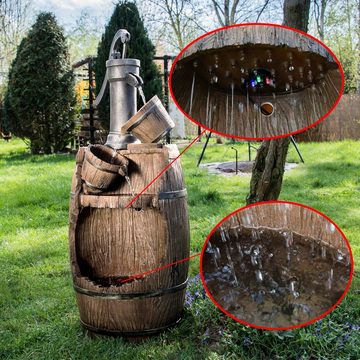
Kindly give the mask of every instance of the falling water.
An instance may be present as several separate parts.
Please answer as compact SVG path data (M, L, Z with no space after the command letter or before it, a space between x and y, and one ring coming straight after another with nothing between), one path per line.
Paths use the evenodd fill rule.
M228 99L229 101L229 96L227 93L226 98L226 109L225 122L226 120L225 127L226 131L229 131L230 133L229 122L229 106Z
M221 238L223 242L227 242L227 240L230 240L229 237L228 231L221 226L219 227L220 231Z
M338 251L321 243L318 239L302 237L288 229L278 230L272 230L260 227L253 231L253 226L239 226L237 232L235 224L229 222L230 229L227 233L223 224L219 231L215 241L222 252L221 265L218 257L215 263L209 253L210 265L213 270L204 274L212 294L222 307L238 318L256 324L275 327L292 325L302 323L311 319L329 309L339 299L338 292L344 290L351 270L349 264L345 264L350 257L344 251ZM302 261L293 261L291 265L284 260L291 254L298 256ZM246 218L247 214L243 214L240 221L244 224L251 220ZM323 245L326 249L326 261L321 260L324 255ZM221 274L214 264L218 264L222 267ZM231 294L233 298L222 299Z
M234 86L235 86L233 81L231 84L231 124L230 126L231 130L231 134L234 134L235 131L234 126L235 128L234 119Z
M334 272L333 268L331 268L327 283L328 290L331 290L332 288L334 273Z
M210 86L209 84L207 96L206 107L206 117L205 122L209 127L209 108L210 92Z
M242 251L241 246L239 242L236 243L237 249L240 257L241 259L244 255Z
M239 285L237 277L235 273L234 264L232 259L230 253L228 245L226 245L225 250L226 250L226 254L229 266L230 266L232 273L232 274L234 278L234 283L237 287Z
M261 269L260 271L259 269L255 271L256 279L258 282L262 282L263 280L263 275L261 271Z
M251 231L251 237L253 242L258 241L259 239L259 234L258 229L254 228L252 228Z
M297 283L296 280L291 280L289 285L289 289L291 294L294 298L298 298L300 294L296 291L296 287Z
M322 259L326 259L326 247L325 246L321 246L321 255Z
M144 106L146 103L146 101L145 96L143 90L141 86L139 86L138 89L139 94L142 100Z
M135 197L135 191L133 187L130 179L128 175L127 176L126 174L125 179L127 182L129 186L132 196Z
M191 89L190 100L190 104L189 115L192 116L193 99L194 94L195 78L195 72L194 70L192 84Z

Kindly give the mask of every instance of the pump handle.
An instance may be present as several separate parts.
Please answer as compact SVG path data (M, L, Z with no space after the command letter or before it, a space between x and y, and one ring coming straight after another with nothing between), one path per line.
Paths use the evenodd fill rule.
M115 51L115 47L119 39L120 39L123 45L122 59L123 58L125 57L126 43L130 41L130 34L127 30L123 29L119 29L114 36L110 48L109 55L108 59L110 60L112 56ZM106 70L106 71L102 85L99 93L95 100L94 105L95 108L99 105L105 92L108 81L108 70Z

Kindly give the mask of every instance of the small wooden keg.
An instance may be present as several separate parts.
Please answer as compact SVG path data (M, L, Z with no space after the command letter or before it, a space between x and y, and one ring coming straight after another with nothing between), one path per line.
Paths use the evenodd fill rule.
M135 136L143 143L156 143L170 131L175 125L173 121L162 104L159 98L156 95L148 101L144 106L123 125L122 130L123 133L131 132Z
M125 336L138 336L156 333L178 322L182 315L188 272L188 262L183 262L127 282L121 282L131 277L189 257L189 225L186 192L180 160L175 161L170 168L127 208L124 207L133 199L132 193L138 194L179 153L176 145L134 144L125 149L117 152L129 159L128 170L130 184L119 180L114 184L113 189L94 195L84 194L81 176L84 149L79 150L72 188L70 208L70 227L69 234L71 267L81 321L84 327L93 332Z

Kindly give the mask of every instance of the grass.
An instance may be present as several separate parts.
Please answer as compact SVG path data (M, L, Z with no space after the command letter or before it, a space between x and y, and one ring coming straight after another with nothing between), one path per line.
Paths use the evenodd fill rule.
M205 296L198 276L198 257L190 261L192 278L188 291L184 319L178 326L167 332L138 344L132 344L121 339L87 337L80 326L68 261L68 212L69 194L74 162L74 155L32 156L26 152L25 146L20 140L0 144L0 359L251 359L360 359L360 318L359 279L355 277L349 293L339 307L322 320L305 328L286 332L260 331L243 326L225 317ZM357 271L360 257L360 235L358 231L360 222L360 156L360 141L343 141L345 142L299 144L305 163L285 174L281 199L300 202L316 208L331 217L344 231L352 247ZM195 166L200 153L200 145L195 145L182 156L189 197L192 253L199 252L207 234L222 217L244 205L250 177L226 177L211 175ZM205 153L204 162L233 160L234 152L229 144L217 145L212 142ZM247 160L247 146L243 143L237 143L241 160ZM297 155L292 147L287 160L299 162Z

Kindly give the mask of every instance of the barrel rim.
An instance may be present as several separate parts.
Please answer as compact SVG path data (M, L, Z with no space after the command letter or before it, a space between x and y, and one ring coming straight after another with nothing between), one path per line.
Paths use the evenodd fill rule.
M179 318L175 321L167 325L161 327L141 330L137 331L121 331L106 329L99 328L92 325L86 323L82 320L80 318L80 322L83 327L89 331L102 335L118 336L129 337L143 336L154 335L166 330L169 328L173 327L179 323L182 320L183 316L183 312L182 312Z
M162 295L174 293L182 290L186 288L188 283L189 277L182 283L168 288L158 289L150 291L145 292L125 293L113 294L115 293L94 292L96 291L86 289L75 284L73 285L75 292L91 297L95 297L107 299L112 300L125 300L142 299L162 296Z

